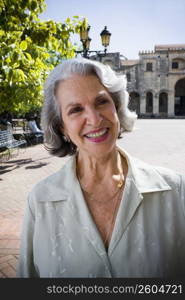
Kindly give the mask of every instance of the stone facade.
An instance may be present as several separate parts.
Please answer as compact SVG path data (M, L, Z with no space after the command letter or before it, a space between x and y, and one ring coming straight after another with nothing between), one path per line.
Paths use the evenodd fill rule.
M108 53L106 56L98 57L103 63L108 64L119 74L126 74L128 83L127 87L130 97L130 108L136 111L140 117L178 117L185 116L185 44L181 45L156 45L154 51L145 51L139 52L139 60L131 60L119 54L119 52L115 53Z

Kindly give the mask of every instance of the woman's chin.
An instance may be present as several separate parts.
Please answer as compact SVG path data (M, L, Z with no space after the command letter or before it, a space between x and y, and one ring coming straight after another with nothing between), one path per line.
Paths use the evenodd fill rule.
M106 140L98 141L92 141L88 140L85 144L84 151L85 149L85 152L93 156L98 157L105 157L106 153L108 154L109 153L116 147L116 140L110 139L104 139Z

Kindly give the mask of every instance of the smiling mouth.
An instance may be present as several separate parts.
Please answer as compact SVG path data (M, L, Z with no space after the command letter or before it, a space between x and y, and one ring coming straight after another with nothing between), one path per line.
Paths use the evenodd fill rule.
M108 128L104 128L106 129L103 129L97 132L86 134L85 137L90 138L98 138L103 136L108 133Z

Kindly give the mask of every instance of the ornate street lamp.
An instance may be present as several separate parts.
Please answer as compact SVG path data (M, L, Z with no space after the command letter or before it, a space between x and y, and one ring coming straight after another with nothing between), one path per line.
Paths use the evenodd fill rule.
M88 35L90 28L89 24L87 28L88 29L83 29L85 28L81 26L80 31L80 39L83 44L88 38Z
M88 48L90 45L88 34L90 29L90 26L89 26L86 28L85 28L82 26L81 25L80 32L80 41L82 42L83 48L83 56L86 57L87 57ZM79 53L82 51L76 51Z
M102 42L102 44L105 48L104 52L105 52L106 55L107 49L108 45L109 47L111 33L107 30L107 26L106 25L104 29L100 34Z
M90 27L88 24L88 27L86 29L82 26L80 29L80 41L81 41L83 46L83 50L81 51L74 51L77 53L82 53L83 57L89 58L89 53L95 52L101 59L101 57L106 55L107 51L107 47L109 46L111 33L107 30L107 26L106 25L104 29L100 34L102 42L102 44L105 48L103 52L98 50L89 50L90 48L91 37L90 39L88 35L89 33Z

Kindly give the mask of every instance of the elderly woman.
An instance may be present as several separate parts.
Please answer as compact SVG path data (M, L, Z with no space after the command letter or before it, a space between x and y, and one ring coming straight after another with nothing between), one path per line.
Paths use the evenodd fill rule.
M18 275L20 277L164 277L185 275L185 181L181 176L169 170L148 165L132 157L115 144L122 132L132 130L137 114L128 110L128 96L125 77L121 76L117 77L109 67L97 62L81 58L64 61L52 71L46 82L45 91L45 102L42 114L42 122L47 148L51 154L63 157L70 155L71 157L64 166L56 173L39 182L30 193L24 219Z

